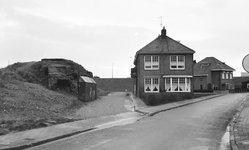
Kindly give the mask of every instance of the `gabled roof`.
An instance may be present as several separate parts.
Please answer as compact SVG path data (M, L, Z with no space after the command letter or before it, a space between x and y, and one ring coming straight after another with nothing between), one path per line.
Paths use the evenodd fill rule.
M207 74L211 71L234 71L236 70L231 67L227 65L223 62L222 62L214 57L207 57L205 58L199 62L194 65L194 75L197 76L203 74Z
M162 33L163 35L163 30L165 30L165 34L164 37L161 35L160 35L155 39L145 46L136 52L135 59L134 63L135 61L136 63L137 56L140 54L194 54L195 52L195 51L189 48L177 41L171 38L166 35L166 30L164 29L163 28Z

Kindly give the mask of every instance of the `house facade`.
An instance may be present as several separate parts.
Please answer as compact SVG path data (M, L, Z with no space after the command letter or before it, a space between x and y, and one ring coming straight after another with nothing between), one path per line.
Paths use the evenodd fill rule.
M233 90L235 86L234 85L233 71L235 71L234 69L223 62L213 57L206 57L206 58L202 60L194 65L194 90L197 91L203 91L226 90Z
M193 86L192 82L193 74L193 54L196 52L185 46L179 42L174 40L166 35L166 30L167 29L163 28L160 35L155 39L151 42L138 51L136 53L134 63L135 67L131 69L131 75L134 79L134 92L138 97L142 98L146 95L150 94L158 95L163 94L165 98L173 94L177 97L193 97Z

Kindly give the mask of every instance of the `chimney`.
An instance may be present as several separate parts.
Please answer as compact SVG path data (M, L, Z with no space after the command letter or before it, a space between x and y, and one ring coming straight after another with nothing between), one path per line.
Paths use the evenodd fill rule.
M163 29L161 31L161 37L162 39L166 39L166 30L164 26Z

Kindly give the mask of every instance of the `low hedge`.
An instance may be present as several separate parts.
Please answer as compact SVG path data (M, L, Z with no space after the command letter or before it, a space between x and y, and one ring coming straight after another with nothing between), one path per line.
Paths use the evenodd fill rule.
M140 97L145 103L146 105L150 106L154 106L162 104L170 103L171 102L175 102L179 101L193 98L193 97L192 93L142 93Z

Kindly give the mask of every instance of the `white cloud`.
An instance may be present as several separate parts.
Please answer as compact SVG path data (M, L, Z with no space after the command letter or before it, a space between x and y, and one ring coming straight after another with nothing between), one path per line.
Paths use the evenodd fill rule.
M248 12L249 1L243 0L238 1L232 0L177 0L173 1L167 0L140 0L136 1L124 0L108 0L104 1L100 0L76 0L72 1L68 0L2 0L0 8L0 41L1 53L5 54L0 56L0 64L6 64L9 60L12 62L22 60L38 60L44 57L64 57L80 63L84 66L89 66L95 75L97 71L99 76L107 77L109 74L103 75L106 67L98 68L101 65L109 67L112 62L121 68L117 73L125 77L130 75L130 63L129 58L137 53L135 52L150 42L160 34L160 16L163 16L163 24L167 30L167 35L193 49L196 51L195 58L202 59L207 56L213 56L226 62L237 70L241 71L241 63L238 61L243 58L244 54L248 48L247 43L249 28L249 20L245 19ZM120 63L125 61L127 64Z

